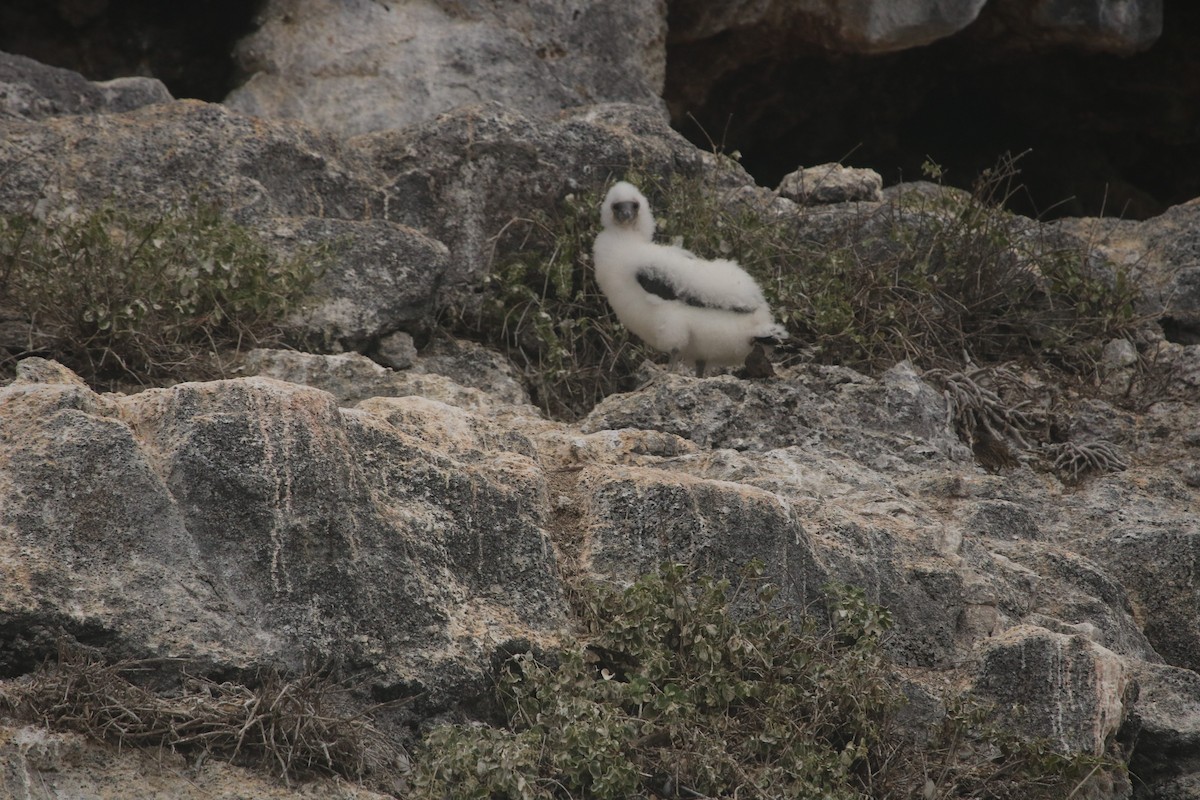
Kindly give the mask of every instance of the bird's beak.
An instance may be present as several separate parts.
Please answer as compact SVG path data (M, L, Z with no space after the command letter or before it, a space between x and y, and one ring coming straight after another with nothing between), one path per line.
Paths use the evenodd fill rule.
M612 207L614 219L620 223L627 223L631 222L637 218L639 204L635 201L623 201L614 203Z

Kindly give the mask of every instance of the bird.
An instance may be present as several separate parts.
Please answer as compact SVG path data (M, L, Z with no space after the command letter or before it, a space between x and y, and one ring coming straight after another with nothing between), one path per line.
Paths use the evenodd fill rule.
M656 223L646 197L632 184L620 180L609 189L601 207L601 230L594 241L593 258L596 282L621 323L652 348L669 354L671 368L680 362L694 366L696 376L702 378L708 366L741 367L756 344L774 344L788 337L785 327L777 324L757 282L735 262L727 259L704 259L681 247L653 242Z

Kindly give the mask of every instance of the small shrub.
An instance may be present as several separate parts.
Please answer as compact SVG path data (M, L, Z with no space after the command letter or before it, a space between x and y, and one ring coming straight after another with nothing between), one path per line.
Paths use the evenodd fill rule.
M0 297L29 319L30 337L43 354L59 359L93 382L147 381L176 375L196 367L213 354L280 338L279 324L311 288L323 268L324 252L315 250L282 259L247 229L224 217L212 206L199 206L148 217L109 206L46 223L30 216L0 217Z
M565 652L553 667L527 654L512 658L497 687L509 719L509 727L465 726L438 728L427 741L414 783L417 797L490 798L626 798L652 792L664 796L815 797L852 798L880 730L879 721L900 699L880 667L879 638L891 622L886 612L865 602L856 590L839 590L825 624L808 617L797 629L772 611L777 589L751 576L734 592L727 581L694 578L681 566L670 566L622 591L600 586L582 594L586 644Z
M986 726L986 713L955 708L927 742L900 735L890 720L904 699L880 643L892 621L887 611L867 601L861 589L828 586L828 608L790 621L781 615L776 588L760 580L761 568L751 564L736 588L727 581L699 577L674 564L622 590L601 586L580 592L581 642L552 659L515 655L500 672L497 689L507 724L441 726L428 735L416 762L410 799L544 800L661 797L814 798L1005 797L1061 800L1095 775L1120 768L1109 758L1059 755L1041 741L1023 742Z

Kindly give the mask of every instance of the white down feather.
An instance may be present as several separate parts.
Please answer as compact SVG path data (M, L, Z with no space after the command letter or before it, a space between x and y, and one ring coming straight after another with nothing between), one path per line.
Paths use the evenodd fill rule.
M601 210L603 229L593 245L596 281L623 325L650 346L671 355L672 360L692 364L700 376L706 366L741 366L758 338L786 339L786 330L777 325L758 285L737 263L726 259L705 260L682 248L653 243L655 223L646 198L631 183L619 182L609 190Z

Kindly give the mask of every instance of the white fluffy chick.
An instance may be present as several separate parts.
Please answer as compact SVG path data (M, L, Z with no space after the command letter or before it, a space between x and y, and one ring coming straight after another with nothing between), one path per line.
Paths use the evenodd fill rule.
M705 260L682 248L653 243L655 222L644 194L624 180L611 187L600 210L603 229L596 239L593 249L596 281L622 324L651 347L669 354L672 366L680 361L694 366L697 377L703 377L706 366L741 367L756 343L773 343L787 337L786 329L775 323L759 286L737 263L725 259Z

